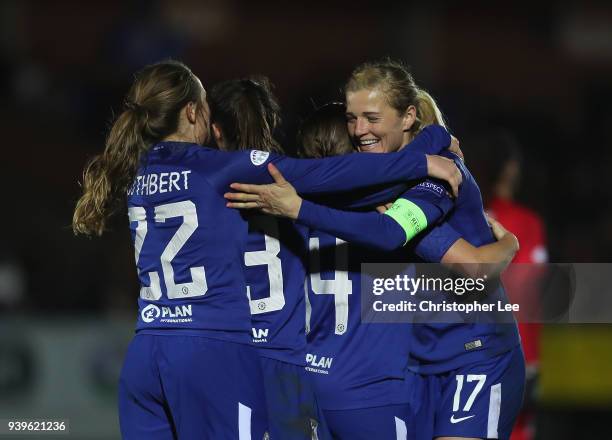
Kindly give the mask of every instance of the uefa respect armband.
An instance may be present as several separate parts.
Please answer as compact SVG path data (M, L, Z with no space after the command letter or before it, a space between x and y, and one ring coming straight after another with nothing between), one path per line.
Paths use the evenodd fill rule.
M403 228L406 235L406 239L404 245L427 227L427 219L424 213L419 206L409 200L400 198L396 200L393 205L384 213L392 218Z

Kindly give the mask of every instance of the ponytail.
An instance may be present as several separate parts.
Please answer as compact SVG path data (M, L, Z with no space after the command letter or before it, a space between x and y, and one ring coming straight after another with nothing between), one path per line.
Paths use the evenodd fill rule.
M267 111L269 104L266 100L266 94L269 89L263 85L252 80L242 80L245 82L242 112L237 119L238 127L236 135L238 149L252 148L267 151L271 151L278 150L279 145L274 139L273 134L278 116L276 113Z
M417 110L416 121L411 131L417 133L424 128L429 125L437 124L446 127L446 125L442 113L431 95L423 89L417 88L416 95L415 106Z
M83 175L83 194L77 202L73 216L72 227L75 234L100 235L105 231L108 220L125 201L127 190L134 178L142 157L150 147L176 131L178 127L180 110L189 102L196 102L200 105L202 90L199 81L185 65L176 61L167 61L146 67L136 75L135 80L127 96L125 107L113 124L106 140L105 150L94 158L86 165Z
M73 230L75 234L96 235L100 236L104 232L108 218L117 210L119 203L133 179L142 153L148 149L142 135L143 127L146 123L146 115L135 110L128 109L121 113L113 125L107 139L104 152L94 157L85 168L83 175L83 194L76 205L73 217Z

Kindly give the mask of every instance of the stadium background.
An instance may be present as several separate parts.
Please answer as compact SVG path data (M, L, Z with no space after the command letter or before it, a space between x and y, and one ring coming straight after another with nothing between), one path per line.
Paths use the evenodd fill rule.
M391 56L407 61L419 84L436 97L471 162L470 139L492 126L509 130L522 146L525 163L518 199L544 217L551 262L609 262L612 249L612 205L608 194L612 154L612 53L612 5L595 2L532 2L527 6L493 2L322 2L244 1L231 0L103 1L79 2L4 0L0 5L0 114L2 133L0 185L2 192L0 259L0 417L57 417L70 419L73 439L117 439L115 382L134 321L137 291L132 248L124 218L118 218L104 239L75 239L69 227L83 162L101 149L111 112L118 109L133 72L148 63L171 56L186 62L208 87L218 80L263 73L272 79L286 116L281 137L290 149L299 121L317 104L341 97L340 88L353 67L364 60ZM542 378L538 396L538 439L571 439L608 435L608 418L612 408L612 327L604 325L549 325L542 334Z

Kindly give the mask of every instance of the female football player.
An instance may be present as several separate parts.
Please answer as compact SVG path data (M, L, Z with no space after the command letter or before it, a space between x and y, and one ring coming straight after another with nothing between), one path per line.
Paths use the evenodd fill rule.
M483 324L442 324L426 323L413 326L414 338L410 352L411 369L422 376L429 393L432 412L433 437L442 439L455 438L508 438L522 402L525 374L524 360L515 322L510 318L509 322L501 323L481 312L477 318ZM441 122L441 114L430 95L418 88L405 68L394 62L366 63L354 71L346 86L348 132L362 152L382 152L397 151L422 128L423 122L432 114ZM462 161L455 159L464 178L459 194L445 221L468 242L476 247L495 241L484 214L479 188ZM446 192L437 190L426 180L399 198L387 213L404 225L408 238L414 229L405 219L418 219L422 228L437 215L424 210L421 214L407 202L416 197L437 192L427 199L439 209L445 204L441 200L448 197ZM439 258L416 248L417 255L429 261L454 265L468 263L478 263L482 260L466 259L461 248L451 248ZM503 288L499 287L488 293L487 301L507 302ZM512 255L504 261L510 262Z
M252 320L253 342L258 348L263 372L263 380L268 408L270 437L274 439L311 440L312 433L311 419L317 419L313 392L304 370L306 353L304 286L306 276L307 240L307 228L291 221L257 213L246 216L249 224L249 235L244 259L246 279ZM211 110L211 127L217 146L224 151L236 151L254 148L264 151L281 152L281 147L273 135L281 121L280 108L267 77L224 81L213 86L208 96L208 100Z
M141 286L136 334L128 350L120 378L119 407L121 431L124 438L174 438L189 439L262 438L266 428L266 414L259 359L250 339L250 318L243 267L248 225L236 211L226 209L223 194L231 183L239 179L260 183L271 182L264 164L276 163L301 193L314 194L424 177L427 173L448 178L457 186L461 179L445 158L410 152L383 156L374 161L353 157L309 161L291 159L256 150L230 153L202 147L210 137L209 109L205 91L199 79L182 63L170 61L148 66L138 73L125 99L125 106L111 127L104 152L94 157L84 170L83 194L76 204L72 227L77 234L100 235L105 231L109 216L126 205L134 241L136 262ZM449 134L434 131L420 140L424 151L441 151ZM368 170L373 163L378 171Z

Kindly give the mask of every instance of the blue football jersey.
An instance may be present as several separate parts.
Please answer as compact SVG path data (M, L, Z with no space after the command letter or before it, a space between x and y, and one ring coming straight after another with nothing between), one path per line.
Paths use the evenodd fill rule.
M410 353L410 367L413 371L424 374L435 374L449 371L461 366L487 359L510 350L520 343L517 326L510 312L501 320L499 312L494 319L490 312L476 312L472 318L474 323L427 323L429 312L421 312L417 318L423 324L415 324L412 329L414 336ZM454 159L463 176L463 181L453 209L445 219L445 225L452 227L452 234L457 233L464 239L476 247L496 242L485 216L481 195L478 185L463 162L451 153L442 153L448 157ZM426 236L416 239L412 245L416 254L427 262L439 262L443 255L431 251L432 247ZM492 304L507 304L508 300L502 285L499 283L490 290L482 301ZM444 294L426 292L426 299L444 298Z
M320 230L349 242L381 250L394 250L405 244L416 234L423 233L427 228L437 224L454 206L452 201L448 196L444 185L429 178L418 182L413 182L413 186L407 190L400 193L399 200L408 202L410 206L403 213L391 216L381 215L375 211L367 212L354 212L338 210L333 208L316 204L307 200L303 201L296 221L311 228ZM435 253L440 249L431 242L433 238L439 239L441 234L437 233L426 240L421 247ZM422 219L414 214L415 209L424 215ZM393 206L387 213L393 212ZM394 195L393 200L398 196Z
M419 153L395 153L381 156L374 161L359 154L319 160L298 160L254 150L230 153L181 142L163 142L150 149L143 159L132 186L128 189L128 214L135 247L135 256L140 283L138 331L156 334L170 330L249 343L251 333L249 304L246 300L246 283L243 266L248 234L247 223L239 212L227 208L223 196L231 182L272 183L265 164L273 162L300 193L307 195L349 190L353 188L424 177L428 171L425 156Z
M404 384L403 378L408 354L410 333L408 324L382 324L361 323L360 266L363 257L358 247L322 232L313 231L310 237L311 261L308 287L307 340L306 371L311 373L318 404L325 410L353 409L393 404L408 403L410 395ZM379 254L368 249L364 255L369 261L389 257L389 253Z
M414 314L416 324L412 329L414 336L410 353L410 369L425 374L433 374L448 371L463 365L492 357L510 350L519 343L518 332L510 312L500 313L480 312L472 313L472 322L438 323L440 318L435 312L419 312ZM496 241L485 218L479 187L463 162L451 153L441 153L454 160L464 177L458 197L453 204L443 186L427 178L404 193L400 198L412 201L421 208L430 228L427 233L418 236L408 244L407 250L412 251L420 258L417 262L440 262L445 252L460 237L477 247ZM299 221L313 228L319 228L352 242L371 247L388 250L397 248L406 237L393 219L373 213L351 213L306 203L300 211ZM502 285L498 284L489 290L483 300L489 304L507 304L508 300ZM445 299L445 294L428 291L416 293L419 299L439 301ZM432 223L441 219L445 221L440 227Z
M252 319L252 341L259 349L259 355L298 365L304 365L306 341L305 330L305 304L304 293L306 274L307 243L308 229L287 219L282 219L260 214L251 214L246 217L249 224L249 233L246 251L244 258L247 289Z
M252 318L252 341L258 348L261 356L279 360L293 364L304 365L306 341L305 331L305 312L304 293L308 252L308 228L297 223L284 219L279 219L259 214L246 216L249 223L249 234L245 259L245 271ZM320 201L352 208L371 206L374 201L380 202L396 196L397 191L406 185L402 184L395 187L370 188L354 191L341 197L316 197ZM423 131L412 145L413 151L435 152L449 144L448 134L441 126L432 126Z
M441 324L427 323L427 313L419 313L415 319L423 325L360 323L360 295L341 294L332 301L319 293L359 292L359 267L351 266L350 262L353 257L363 262L381 261L381 255L330 237L318 232L319 238L311 238L311 248L316 249L322 240L339 244L352 252L336 250L336 260L340 259L349 269L347 274L336 271L328 275L322 266L315 265L311 275L307 370L313 373L319 400L324 409L346 409L405 402L407 394L396 394L402 388L399 381L393 384L398 372L407 365L414 370L425 374L442 372L508 351L518 344L515 324L481 323L487 320L486 316L475 317L478 324ZM439 262L453 243L462 236L477 247L495 241L484 216L479 188L461 161L456 160L465 179L455 206L439 183L426 180L414 186L400 197L419 205L429 224L428 231L411 242L402 253L394 252L384 254L388 262L418 261ZM350 213L306 203L300 213L299 220L310 227L325 227L325 232L331 232L360 245L390 250L398 247L405 237L389 217L371 213ZM491 293L487 301L506 301L502 286ZM446 219L441 225L435 225L435 220ZM444 297L428 292L428 297ZM318 251L319 258L323 258L324 251ZM344 283L336 282L340 277ZM394 237L390 242L387 235Z
M374 323L361 321L361 263L390 263L405 262L416 259L413 253L400 246L405 240L403 229L396 238L395 250L384 249L380 250L373 249L372 243L355 236L354 231L366 217L368 222L384 219L382 226L391 224L396 221L380 214L348 213L312 204L311 220L321 219L315 212L333 213L332 217L337 221L343 221L342 226L336 226L332 229L361 244L347 243L324 232L312 230L309 241L310 255L307 313L308 344L306 370L311 373L315 387L318 401L322 408L330 410L353 409L395 404L409 403L411 394L410 384L404 380L404 373L407 367L412 339L411 325L407 323ZM458 238L446 225L431 229L428 239L421 241L421 247L441 257ZM427 200L437 196L419 193L418 188L414 195L415 203L424 208ZM408 264L405 268L406 274L414 276L415 266ZM339 212L343 217L334 217ZM390 228L379 230L389 232ZM351 220L357 220L357 225Z
M477 312L472 314L472 322L436 323L439 318L435 312L418 312L413 315L416 323L411 330L414 336L410 353L410 368L414 371L425 374L433 374L448 371L463 365L492 357L510 350L519 343L518 332L510 312L504 313ZM441 153L454 160L464 176L458 197L453 204L441 185L427 179L405 192L401 197L419 205L428 221L430 229L410 242L406 248L418 256L417 262L440 262L445 252L460 237L476 246L486 245L495 241L484 214L480 191L477 184L464 163L451 153ZM396 249L405 236L393 219L373 213L353 213L340 211L307 203L300 212L299 220L310 227L318 227L352 242L380 249ZM508 303L502 284L492 286L483 300L491 304ZM438 301L445 299L445 294L428 291L417 293L417 298ZM445 221L439 227L431 223L441 219ZM399 259L395 262L411 261Z

